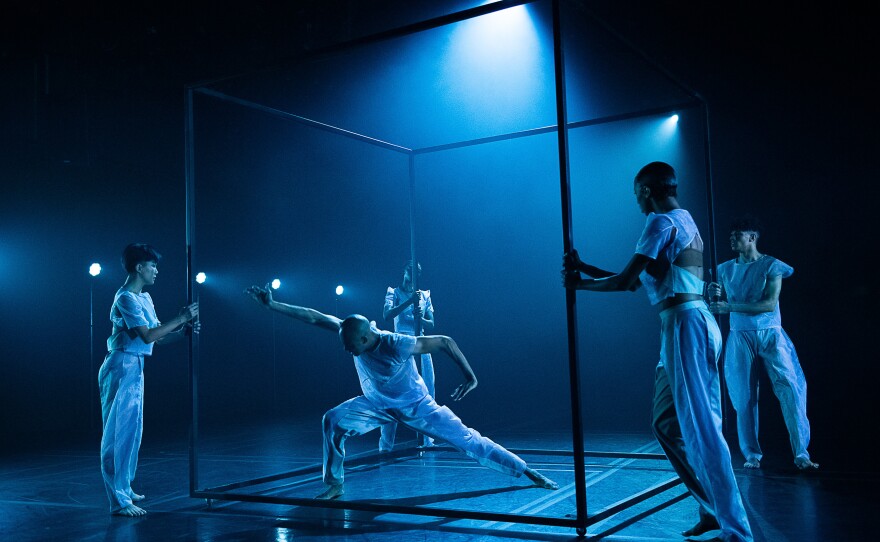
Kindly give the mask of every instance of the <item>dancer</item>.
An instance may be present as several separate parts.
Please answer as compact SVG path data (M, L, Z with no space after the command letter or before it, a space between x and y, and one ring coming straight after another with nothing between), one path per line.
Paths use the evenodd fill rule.
M714 539L729 541L752 541L752 534L732 468L729 449L722 434L720 388L717 366L721 345L721 333L702 296L705 284L702 279L703 245L697 226L688 212L677 203L677 181L674 169L664 162L652 162L641 169L634 179L634 192L641 212L647 216L646 225L637 244L635 253L621 273L614 273L584 264L574 250L563 257L563 281L566 288L599 291L627 291L644 285L651 303L660 309L661 341L660 361L655 374L652 429L674 469L700 506L700 521L682 534L689 537L701 535L720 528L720 534ZM581 279L579 272L585 272L591 278Z
M363 434L390 422L395 421L417 432L445 441L485 466L516 477L524 474L540 488L559 489L557 484L531 468L519 457L464 424L448 407L438 405L429 393L411 358L415 354L445 352L465 375L465 381L452 392L452 400L459 401L477 386L477 379L465 357L451 338L444 336L411 336L379 330L364 317L356 314L343 319L308 308L276 302L268 286L251 286L245 290L255 301L268 309L312 325L337 333L346 351L352 354L363 394L349 400L326 412L323 418L323 481L328 487L316 499L334 499L344 494L343 464L345 453L345 442L348 437Z
M401 285L396 288L388 287L386 294L383 315L386 321L393 320L394 332L416 336L416 318L420 318L420 331L431 332L434 328L434 310L429 290L414 291L413 282L413 266L411 261L405 264ZM425 383L429 395L435 396L435 382L433 362L430 354L426 353L420 356L421 375ZM397 423L393 421L381 426L379 448L380 452L387 452L392 450L394 445L397 427ZM433 439L422 434L422 446L433 446ZM415 272L416 282L420 279L422 270L421 265L417 263Z
M812 461L807 450L810 438L810 426L806 413L806 381L793 344L781 325L779 302L783 279L792 275L793 268L776 258L760 253L757 246L761 231L760 223L753 217L743 217L732 222L730 238L731 249L739 255L735 258L718 265L718 283L709 283L707 290L709 297L718 301L711 303L709 309L713 314L730 314L730 328L725 351L725 376L731 401L737 414L737 426L740 448L745 459L744 467L758 469L763 455L758 440L758 408L759 384L757 359L761 361L779 401L788 432L796 466L802 470L815 470L820 466Z
M199 314L198 304L192 304L183 308L178 315L165 324L159 323L151 297L143 288L154 284L158 273L157 265L162 256L148 244L130 244L123 250L122 263L128 275L124 284L117 292L111 309L112 335L107 339L108 353L99 371L98 380L102 410L103 432L101 443L101 470L112 514L131 517L144 516L146 511L133 503L145 499L130 488L135 475L143 428L143 397L144 385L143 368L145 356L151 356L154 343L166 344L182 337L185 329L199 332L199 322L192 322Z

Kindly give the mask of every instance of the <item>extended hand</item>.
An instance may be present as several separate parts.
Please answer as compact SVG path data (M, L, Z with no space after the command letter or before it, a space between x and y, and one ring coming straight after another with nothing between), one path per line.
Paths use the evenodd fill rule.
M726 302L721 302L714 302L709 305L709 311L714 314L730 314L730 305Z
M472 377L462 384L457 387L451 396L455 402L461 399L471 391L476 388L478 383L475 377Z
M413 295L410 300L413 306L413 315L415 319L419 319L422 317L424 310L421 304L421 291L416 291Z
M185 328L188 328L188 331L191 331L191 333L196 335L200 333L201 329L201 325L200 321L193 321L185 325Z
M244 292L249 295L258 303L268 308L273 299L270 287L268 284L263 288L254 285L247 288Z
M569 252L563 255L563 268L565 271L572 272L580 271L584 264L580 259L578 253L576 249L573 249Z
M179 311L179 316L184 316L186 323L193 320L199 315L199 310L198 303L193 303L193 304L186 306Z
M568 289L576 289L581 280L580 274L577 272L572 272L564 269L561 273L563 286Z

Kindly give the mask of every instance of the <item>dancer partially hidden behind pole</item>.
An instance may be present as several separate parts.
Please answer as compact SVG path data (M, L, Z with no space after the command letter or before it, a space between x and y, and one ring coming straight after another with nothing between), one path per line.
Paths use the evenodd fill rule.
M107 341L108 353L99 371L98 379L102 409L103 431L101 443L101 471L113 514L132 517L143 516L147 512L133 503L145 499L130 488L135 475L143 428L143 399L144 385L143 368L145 357L151 355L154 343L166 344L182 337L186 328L198 333L200 323L192 321L199 315L198 303L183 308L178 315L165 324L159 323L151 297L143 288L154 284L158 273L157 266L161 256L152 246L144 244L130 244L123 250L122 263L128 275L124 285L117 291L110 313L112 333Z
M348 437L364 434L393 420L419 433L443 440L485 466L516 477L524 474L540 488L559 489L557 484L531 468L519 457L465 425L448 407L438 405L428 391L410 358L417 354L445 352L456 364L465 376L465 382L457 387L451 395L454 401L460 400L477 386L477 379L465 357L451 338L444 336L412 336L378 330L365 317L355 314L342 319L308 308L276 302L268 286L251 286L245 290L256 302L271 310L309 324L337 333L345 350L353 355L363 394L332 408L323 416L323 481L328 487L316 499L334 499L344 494L343 469L345 442Z
M563 257L563 281L566 288L599 291L628 291L644 285L651 303L660 309L661 341L660 361L655 375L652 429L662 448L681 479L700 506L700 521L685 532L685 536L698 536L720 528L720 534L713 540L752 541L752 534L731 464L730 452L722 433L722 424L719 377L717 365L721 349L721 333L702 296L705 286L702 278L703 244L697 227L688 211L680 207L677 201L677 181L673 167L663 162L652 162L641 169L634 179L634 192L641 212L647 216L646 225L636 246L635 253L621 273L613 273L582 263L574 250ZM581 279L579 271L593 278Z
M806 398L807 384L793 344L781 325L779 302L783 279L793 275L793 268L777 259L759 252L757 246L761 228L757 220L751 217L735 219L731 227L730 241L731 249L738 253L738 257L718 265L718 283L710 283L707 290L711 300L715 300L708 309L715 314L730 314L730 328L725 351L725 377L731 400L737 414L737 425L740 448L745 458L745 468L759 469L762 453L758 440L758 402L759 384L757 359L761 361L781 406L783 417L789 434L795 465L802 470L816 470L820 465L813 463L807 450L810 438L810 426L806 413Z
M417 262L414 274L412 262L408 261L404 267L401 284L398 288L387 287L382 317L387 321L392 319L395 332L410 335L420 335L422 331L431 332L434 328L434 310L430 290L413 290L413 275L417 281L421 276L422 267ZM421 375L430 396L435 396L435 382L433 362L431 355L427 353L420 356ZM380 427L381 435L379 445L380 452L387 452L393 449L396 433L397 423L392 421ZM422 446L433 446L433 439L422 434ZM419 319L418 333L415 318Z

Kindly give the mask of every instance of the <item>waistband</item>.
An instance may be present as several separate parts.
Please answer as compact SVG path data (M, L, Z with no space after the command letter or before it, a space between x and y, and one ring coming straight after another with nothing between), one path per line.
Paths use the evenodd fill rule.
M688 310L699 309L706 309L708 304L703 300L694 300L692 301L688 301L665 309L659 313L660 318L664 319L675 313L676 313Z
M108 355L115 354L119 354L127 356L132 356L140 358L146 357L144 352L131 352L119 349L108 350Z

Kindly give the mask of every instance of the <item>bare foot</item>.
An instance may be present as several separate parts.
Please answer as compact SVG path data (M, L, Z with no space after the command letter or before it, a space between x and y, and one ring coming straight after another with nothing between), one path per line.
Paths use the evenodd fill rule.
M146 496L137 494L132 491L129 496L133 502L137 502L142 501L146 498L144 497Z
M129 517L138 517L146 515L148 513L143 509L138 507L133 504L116 511L112 515L117 515Z
M813 471L819 469L819 464L813 462L808 458L799 457L795 459L795 463L796 467L802 471Z
M760 461L756 459L750 459L745 462L743 466L748 469L759 469L760 467Z
M701 517L697 524L689 529L682 532L682 536L688 537L699 536L710 531L720 529L720 526L714 517Z
M330 500L335 499L339 497L344 494L344 488L342 484L338 485L333 485L329 486L325 491L315 497L315 499L326 500Z
M539 487L546 489L555 490L559 489L559 485L555 482L548 478L531 468L526 468L524 474Z

